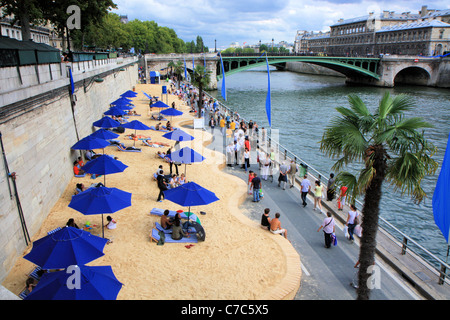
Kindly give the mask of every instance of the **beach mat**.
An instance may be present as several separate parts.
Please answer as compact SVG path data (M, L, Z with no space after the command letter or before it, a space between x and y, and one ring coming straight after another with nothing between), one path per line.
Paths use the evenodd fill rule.
M190 238L183 237L182 239L178 240L176 240L172 239L170 235L166 236L164 242L167 243L198 243L197 236L196 238L195 234L192 234L188 237ZM151 233L150 237L153 241L158 242L160 241L160 237L159 232L157 229L152 229L152 233Z

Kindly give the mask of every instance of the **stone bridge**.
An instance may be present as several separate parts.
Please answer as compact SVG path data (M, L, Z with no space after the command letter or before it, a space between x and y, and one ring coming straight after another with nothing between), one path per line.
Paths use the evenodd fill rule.
M350 84L361 84L385 87L393 87L397 84L419 85L446 88L450 87L450 57L438 58L432 58L412 56L385 56L381 58L341 57L286 55L270 55L268 59L269 64L281 69L285 68L287 62L299 62L313 64L334 70L346 76L346 82ZM210 89L217 89L217 82L224 76L220 64L220 59L216 53L207 53L205 54L171 54L157 55L151 54L145 56L145 66L148 71L159 71L165 75L169 61L186 61L186 68L188 72L192 71L194 66L201 64L206 66L207 70L211 72L211 78ZM265 57L258 54L250 55L228 56L222 56L226 76L245 70L267 65Z

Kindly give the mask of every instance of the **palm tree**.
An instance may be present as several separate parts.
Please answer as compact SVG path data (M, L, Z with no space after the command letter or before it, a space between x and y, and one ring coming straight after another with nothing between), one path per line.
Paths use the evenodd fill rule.
M207 70L204 66L200 65L194 68L192 79L192 83L199 88L199 92L198 113L198 117L201 118L201 112L203 105L203 88L208 86L210 82L210 74L211 72Z
M423 176L433 174L439 165L431 158L437 148L425 139L423 129L432 126L417 117L406 118L403 113L410 110L415 106L412 99L404 94L391 98L387 92L380 101L378 108L374 114L370 113L363 101L355 94L348 97L350 108L340 107L335 109L340 113L325 130L321 143L320 149L327 155L338 160L332 168L338 172L337 182L348 187L348 198L352 202L359 196L364 195L364 202L362 210L362 233L359 257L360 267L358 276L359 286L357 292L357 300L368 300L370 295L370 289L368 285L370 274L366 272L375 263L376 234L378 229L379 211L379 206L382 194L382 185L385 180L393 186L395 190L411 196L415 202L419 203L427 196L420 185ZM343 167L352 162L359 162L363 166L357 177L348 172L340 172Z
M172 60L169 64L169 67L173 68L172 67L172 63L173 65L174 73L176 74L177 80L177 89L181 88L180 87L181 75L183 74L184 70L184 66L182 61L177 61L175 64Z

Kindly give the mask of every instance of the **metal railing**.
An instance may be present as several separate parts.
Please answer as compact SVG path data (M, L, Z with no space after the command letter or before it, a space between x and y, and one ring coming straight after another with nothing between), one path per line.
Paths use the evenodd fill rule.
M429 264L431 260L430 266L434 268L439 277L438 282L440 284L449 284L447 270L450 270L450 265L435 255L418 243L412 238L381 217L380 220L384 227L389 227L397 236L388 233L401 242L401 254L405 255L408 249L424 261L418 261L423 264L426 260ZM276 141L272 139L270 135L267 135L268 139L267 141L269 149L274 151L278 158L282 157L284 160L289 161L294 160L296 165L306 166L309 171L315 173L310 175L320 181L325 180L326 184L328 184L328 178L319 171L285 147ZM219 110L226 111L232 115L236 113L217 100ZM355 200L355 205L359 211L363 208L363 204L360 200ZM206 92L203 92L212 99L216 99ZM248 122L245 118L241 117L239 118L248 124ZM422 253L415 252L414 248L419 249ZM422 254L428 256L429 260L424 258ZM438 265L440 269L437 268Z

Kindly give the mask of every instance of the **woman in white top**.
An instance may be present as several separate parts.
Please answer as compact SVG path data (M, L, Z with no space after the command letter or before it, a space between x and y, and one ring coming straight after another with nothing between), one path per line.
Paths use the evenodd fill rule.
M116 227L116 221L110 216L108 216L107 219L108 223L106 224L106 228L109 229L115 229Z
M323 187L318 179L315 181L314 196L314 209L312 210L316 210L317 205L318 206L320 211L322 210L322 205L321 201L323 192Z
M332 240L332 235L335 231L335 222L333 217L332 216L331 212L327 212L327 217L324 219L322 224L317 231L318 232L323 228L325 243L325 247L330 249Z
M270 172L271 158L270 160L269 154L266 153L262 163L261 173L262 179L267 180L268 177ZM261 159L260 160L261 162Z
M350 205L351 209L348 213L348 215L346 225L348 228L349 240L352 241L355 239L353 237L354 229L357 224L355 220L359 215L355 206L354 204Z

